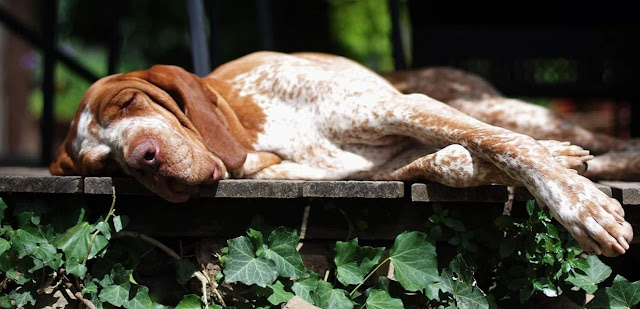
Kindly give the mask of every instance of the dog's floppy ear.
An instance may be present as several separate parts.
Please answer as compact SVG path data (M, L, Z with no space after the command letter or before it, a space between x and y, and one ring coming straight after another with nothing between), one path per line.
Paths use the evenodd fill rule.
M203 84L197 76L177 66L163 65L157 65L145 71L140 71L140 77L160 88L170 95L201 135L208 150L221 159L230 172L243 166L247 153L244 147L229 131L226 120L216 106L218 97Z
M70 154L71 152L71 140L68 135L65 140L58 150L55 157L49 168L51 175L79 175L79 172Z

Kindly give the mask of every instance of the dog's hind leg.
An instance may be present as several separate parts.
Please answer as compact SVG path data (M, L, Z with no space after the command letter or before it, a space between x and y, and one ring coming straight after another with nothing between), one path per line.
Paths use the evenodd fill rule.
M594 157L594 159L588 162L588 169L585 175L586 176L593 179L606 180L618 180L637 181L640 177L640 150L628 150L630 151L610 152Z
M634 149L640 149L640 140L624 140L601 134L592 132L562 117L546 108L518 100L499 97L491 97L471 100L465 99L454 100L446 102L451 106L475 118L492 125L501 127L539 139L566 141L585 148L595 153L600 154L610 151L624 151Z
M390 135L403 135L412 137L424 144L441 148L453 144L460 144L471 153L494 165L507 175L525 186L542 204L547 205L556 218L578 241L584 250L611 256L624 252L628 249L633 233L630 225L623 220L624 211L618 201L607 196L589 180L567 169L556 161L548 149L530 137L507 130L489 125L462 113L449 106L419 94L395 96L391 102L379 108L385 117L384 133Z

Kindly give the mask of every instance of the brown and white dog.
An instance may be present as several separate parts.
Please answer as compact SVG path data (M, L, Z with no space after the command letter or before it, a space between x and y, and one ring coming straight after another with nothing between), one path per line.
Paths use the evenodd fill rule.
M155 66L151 69L106 77L92 85L83 97L70 131L49 170L55 175L107 175L122 172L133 176L153 192L170 201L185 202L198 186L228 177L322 180L349 179L409 180L424 179L459 188L493 183L526 186L542 205L546 206L577 240L585 251L612 256L627 251L633 234L631 226L624 220L624 211L616 200L608 197L573 169L582 170L591 156L580 147L553 141L539 142L528 136L487 124L422 94L402 94L384 79L360 65L341 57L309 53L288 55L260 51L221 66L204 79L172 66Z

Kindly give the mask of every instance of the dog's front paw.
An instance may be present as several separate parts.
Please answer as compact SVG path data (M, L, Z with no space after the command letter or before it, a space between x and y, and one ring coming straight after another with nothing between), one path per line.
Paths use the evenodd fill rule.
M599 190L588 180L580 176L574 175L569 183L561 203L568 203L553 210L556 219L561 222L576 239L585 252L614 256L625 253L633 237L633 231L631 226L624 218L624 210L618 201L609 197Z
M552 140L540 140L539 143L548 149L556 161L566 168L577 171L580 175L587 171L587 162L594 158L588 151L577 145L572 145L568 142L563 142Z

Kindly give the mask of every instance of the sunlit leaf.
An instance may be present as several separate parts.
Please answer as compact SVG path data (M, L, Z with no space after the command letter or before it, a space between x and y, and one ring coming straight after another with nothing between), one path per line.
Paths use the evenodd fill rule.
M313 299L315 304L320 307L324 309L350 309L354 307L353 303L347 296L347 292L342 289L334 289L330 283L323 281L319 281L318 286L316 290L313 294Z
M284 290L284 286L280 281L276 281L274 284L268 285L266 286L272 290L272 293L267 299L271 304L276 305L287 302L295 295L292 293Z
M390 258L394 266L394 277L407 291L418 291L426 288L433 283L439 281L435 248L434 244L428 240L426 234L418 232L404 232L398 235L393 246L390 251Z
M473 309L477 308L488 309L489 307L487 300L481 290L475 286L473 275L472 268L467 265L460 255L453 259L448 268L442 271L441 280L441 287L443 291L451 294L455 300L458 308L465 309Z
M598 284L604 281L610 276L612 272L611 268L600 261L596 255L590 255L586 260L589 265L589 267L585 269L577 269L572 272L566 280L574 285L583 289L588 293L593 294L598 288Z
M256 257L253 245L247 237L238 237L227 241L229 249L229 253L226 257L226 264L223 272L224 272L226 282L241 282L248 285L254 284L263 287L274 282L277 276L276 265L273 261L265 258L260 258Z
M306 277L307 273L306 268L304 267L302 259L296 248L299 241L299 235L294 231L287 231L284 227L279 227L272 231L268 238L268 245L264 256L275 262L278 275L282 277L299 278Z
M153 303L148 293L149 291L147 287L141 286L137 286L137 289L133 298L127 301L125 307L128 309L148 309L153 307Z
M591 309L597 309L612 308L614 309L631 308L640 302L640 280L632 283L618 274L614 279L612 286L597 291L593 300L586 304L586 308Z
M70 228L56 240L55 244L57 248L63 250L67 259L73 257L77 258L79 260L83 260L88 253L89 249L90 235L91 226L86 222L83 222Z
M360 248L357 238L347 242L337 242L336 245L334 262L337 268L337 277L339 281L345 285L355 284L359 284L363 282L364 276L368 274L379 261L384 250L383 246L378 248L366 246Z
M366 305L368 309L402 309L404 308L403 304L401 300L396 298L392 298L386 291L378 290L372 290L366 300Z
M18 290L13 290L9 292L8 296L13 300L16 302L16 307L20 308L27 304L35 305L36 301L35 296L34 298L35 291L25 290L26 289L22 289Z
M308 302L313 304L313 299L311 295L318 287L318 285L321 280L317 274L311 273L309 277L304 279L299 280L293 283L292 288L296 295Z
M127 282L122 284L117 284L104 286L98 296L100 300L105 301L117 307L122 306L128 301L130 285L131 283Z

